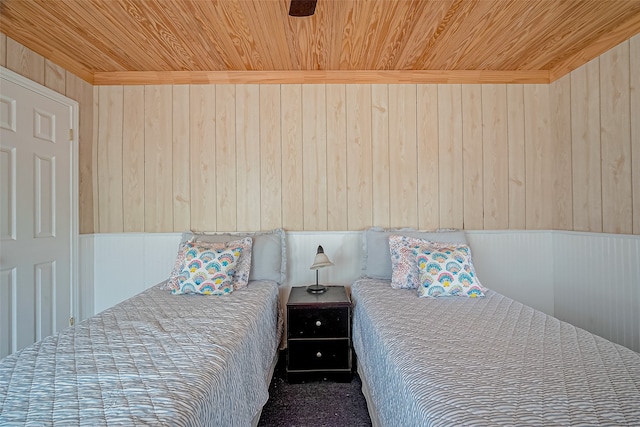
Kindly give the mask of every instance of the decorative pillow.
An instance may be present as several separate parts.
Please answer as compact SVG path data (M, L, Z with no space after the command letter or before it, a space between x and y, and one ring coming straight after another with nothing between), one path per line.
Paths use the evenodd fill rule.
M467 244L466 237L464 231L460 230L443 229L429 232L417 230L411 228L393 229L383 229L378 227L374 227L366 230L363 234L363 277L387 280L392 279L392 264L390 255L389 236L393 235L397 235L433 241L460 243Z
M233 275L237 263L244 249L240 246L218 250L212 250L210 244L200 244L196 242L186 242L183 249L182 263L177 275L177 286L172 289L172 294L183 294L192 293L212 295L224 295L233 292Z
M276 229L271 231L252 232L224 233L193 232L183 233L182 242L193 240L204 242L218 243L234 241L243 238L250 237L252 241L249 281L256 280L268 280L283 284L286 278L286 248L285 233L283 229Z
M473 265L469 246L465 245L448 244L432 242L414 249L414 254L420 274L420 285L418 289L419 297L461 296L468 297L483 297L486 290L481 284L476 275Z
M247 286L249 279L252 255L252 241L251 237L246 237L242 239L223 242L209 242L197 240L197 235L192 235L188 241L184 239L180 244L174 267L171 273L167 288L171 290L177 288L180 271L183 267L184 258L186 253L185 247L189 244L197 242L202 246L208 246L209 250L214 251L219 251L236 247L242 247L241 255L237 262L237 266L232 273L232 278L234 290L238 290Z
M395 289L418 289L420 282L420 274L418 268L415 252L420 246L427 244L429 240L419 239L406 236L392 235L389 238L389 242L392 270L391 287Z

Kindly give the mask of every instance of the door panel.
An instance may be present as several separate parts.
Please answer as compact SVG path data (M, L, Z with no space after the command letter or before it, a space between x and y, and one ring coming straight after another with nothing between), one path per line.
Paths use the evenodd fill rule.
M0 270L0 357L10 354L17 345L17 312L16 308L17 302L17 276L15 268L9 268Z
M0 146L0 180L0 208L3 212L0 212L0 240L16 239L16 205L16 149Z
M71 108L63 103L3 78L1 87L0 114L0 234L0 358L67 327L72 311L72 169L72 147L70 139Z

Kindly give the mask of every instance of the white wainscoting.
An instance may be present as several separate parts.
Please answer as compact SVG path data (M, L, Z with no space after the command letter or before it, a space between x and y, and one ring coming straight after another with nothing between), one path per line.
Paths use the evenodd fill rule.
M484 285L512 298L640 352L640 236L554 231L468 231L467 235L471 247L478 276ZM120 302L167 278L172 269L181 233L126 233L81 235L80 287L81 317L85 318ZM285 302L290 287L315 283L315 272L310 269L318 245L322 245L334 266L319 270L320 283L350 284L361 275L362 253L362 232L287 232L287 283L282 287L281 296Z
M557 231L553 233L554 273L554 286L555 290L554 309L557 317L596 334L640 352L640 236Z
M168 278L173 266L181 236L181 233L126 233L122 234L94 234L94 284L93 288L94 314L102 311Z
M96 313L94 301L94 288L98 282L95 277L94 268L96 262L94 249L95 235L92 234L88 235L79 235L79 266L78 270L79 274L79 281L78 290L79 294L77 299L79 307L75 317L77 321L85 319Z
M511 298L554 316L554 280L551 232L547 231L528 231L467 231L467 238L472 251L474 266L483 285Z
M363 256L362 249L362 232L287 232L287 285L292 286L307 285L315 283L316 276L315 271L310 269L315 257L319 245L323 246L325 252L334 265L330 267L319 269L318 274L319 282L349 285L362 275L361 261Z

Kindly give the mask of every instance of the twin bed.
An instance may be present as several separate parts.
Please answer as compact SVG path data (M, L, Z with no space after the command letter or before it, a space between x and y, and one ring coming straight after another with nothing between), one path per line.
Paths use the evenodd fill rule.
M350 287L354 310L352 338L358 361L358 369L374 426L488 425L640 425L640 355L485 288L475 275L471 259L464 260L464 232L425 233L416 231L370 229L364 232L365 254L363 277ZM283 230L252 234L251 249L235 243L243 235L186 236L180 246L178 260L170 281L153 287L85 321L30 346L0 361L0 425L124 425L239 426L256 425L265 402L283 328L277 287L284 282L286 256ZM195 240L221 244L235 256L252 253L250 273L235 275L245 286L232 287L189 280L199 272L187 243ZM428 273L438 270L429 260L435 256L450 256L459 261L458 267L443 258L442 264L451 275L440 272L432 283ZM426 251L413 240L443 242L436 252ZM222 292L230 295L214 296L179 294L194 287L209 293ZM433 286L459 294L451 297L432 297ZM390 236L403 235L402 239L389 246Z
M411 239L450 242L443 246L453 247L467 243L463 232L424 233L410 230L369 229L365 233L365 253L364 278L350 286L354 312L352 337L365 396L374 426L495 426L499 425L564 426L577 425L640 426L640 354L573 326L483 287L484 297L451 296L432 298L409 285L414 277L399 261L397 247L389 246L390 235L403 235ZM432 285L423 274L418 286ZM427 262L421 269L429 270Z
M352 298L354 302L353 339L363 388L374 425L385 426L494 426L503 425L562 426L579 425L640 426L640 355L489 290L483 299L442 298L425 301L410 290L391 290L387 280L363 279L352 285Z
M181 294L168 282L157 285L72 327L21 350L0 361L0 425L15 426L46 425L91 426L122 425L239 426L257 425L262 407L268 400L268 388L277 358L282 328L278 284L283 282L285 265L284 231L278 230L270 233L253 234L249 274L244 277L245 286L220 296ZM197 236L228 247L241 236L233 235ZM180 268L176 267L172 277L180 275ZM183 241L192 240L194 236L187 236Z

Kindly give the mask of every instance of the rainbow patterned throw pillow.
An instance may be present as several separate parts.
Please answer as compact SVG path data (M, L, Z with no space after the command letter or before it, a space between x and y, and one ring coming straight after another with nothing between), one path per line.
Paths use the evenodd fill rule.
M237 262L243 251L243 246L216 250L211 248L211 244L201 244L197 242L187 242L183 247L183 253L181 265L176 275L175 283L172 289L172 294L185 294L190 293L210 295L225 295L233 292L233 277Z
M483 287L477 277L473 265L469 246L461 244L447 244L432 242L414 249L420 278L420 285L418 289L418 296L423 297L460 296L465 297L483 297L487 289Z

